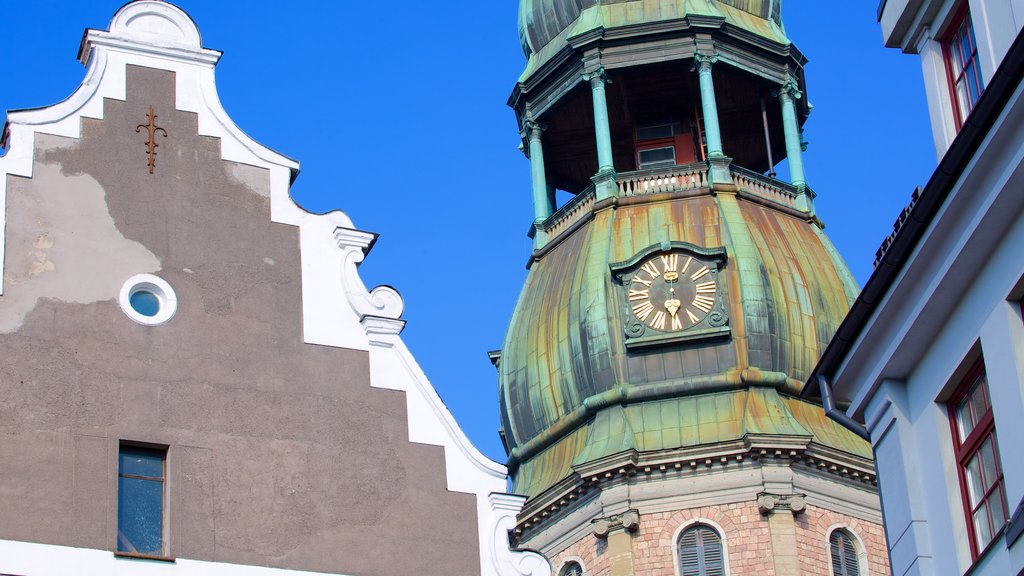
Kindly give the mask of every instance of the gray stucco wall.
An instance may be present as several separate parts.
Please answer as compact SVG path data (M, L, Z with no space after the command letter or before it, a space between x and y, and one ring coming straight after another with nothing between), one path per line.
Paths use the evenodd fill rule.
M8 179L6 292L0 299L0 493L0 539L114 550L116 531L118 441L149 442L168 446L168 552L176 557L362 575L480 573L475 497L447 491L442 448L409 443L404 393L370 388L367 352L308 345L302 342L298 230L269 222L269 176L261 169L221 161L219 140L197 136L197 116L174 110L174 74L129 66L127 102L106 101L104 120L84 120L81 140L38 136L33 179ZM153 272L172 285L180 301L176 316L166 325L151 328L132 322L117 305L117 293L128 276ZM149 175L145 134L136 132L152 104L169 137L159 137L155 174Z

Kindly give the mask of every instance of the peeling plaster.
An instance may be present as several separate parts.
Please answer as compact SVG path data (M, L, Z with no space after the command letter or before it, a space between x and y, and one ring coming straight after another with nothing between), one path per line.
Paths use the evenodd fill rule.
M158 272L161 268L158 258L140 243L125 238L116 227L107 207L105 190L89 175L64 175L57 164L38 163L32 180L9 176L7 201L6 258L4 273L5 294L0 298L0 333L14 332L21 327L26 315L34 309L40 299L50 298L69 303L85 304L116 299L122 283L133 274Z

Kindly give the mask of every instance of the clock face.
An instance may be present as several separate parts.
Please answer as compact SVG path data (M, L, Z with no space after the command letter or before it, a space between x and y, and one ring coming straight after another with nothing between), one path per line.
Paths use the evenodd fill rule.
M654 255L644 261L630 279L626 292L627 304L638 322L652 329L663 332L679 332L700 324L713 310L718 295L717 264L703 261L691 255L676 253Z

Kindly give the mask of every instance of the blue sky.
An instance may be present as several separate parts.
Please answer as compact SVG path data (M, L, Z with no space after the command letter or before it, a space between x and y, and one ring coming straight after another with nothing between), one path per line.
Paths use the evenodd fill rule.
M310 211L344 210L359 228L382 235L360 270L367 285L388 284L400 290L406 303L404 339L470 438L491 458L505 459L498 438L497 379L485 352L499 348L524 276L531 243L525 234L532 219L529 164L520 152L514 113L504 105L525 63L516 32L517 1L372 2L293 0L289 2L184 0L176 2L198 22L205 46L225 52L216 73L223 105L239 126L258 141L301 162L302 171L291 192ZM917 57L884 48L872 2L823 2L819 0L787 0L782 10L788 34L810 60L806 69L808 96L815 109L805 127L807 180L818 195L816 207L829 235L861 284L869 278L874 253L916 185L925 184L936 164ZM84 70L75 57L85 27L105 29L121 0L1 0L5 12L3 54L0 58L0 110L45 106L68 97L83 79Z

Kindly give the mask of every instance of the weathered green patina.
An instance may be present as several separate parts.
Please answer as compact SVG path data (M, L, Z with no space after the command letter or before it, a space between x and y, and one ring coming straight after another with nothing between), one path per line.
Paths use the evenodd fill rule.
M609 30L647 23L680 19L690 16L702 16L723 18L725 23L773 42L785 45L790 44L783 28L779 12L780 0L521 0L519 11L519 33L524 52L528 58L527 67L520 79L524 80L567 45L569 39L599 29Z
M592 218L560 241L532 266L505 339L499 370L504 428L517 489L534 495L570 473L574 465L606 455L610 449L662 450L739 438L761 419L748 410L743 426L724 424L739 419L736 402L746 406L750 386L795 394L839 324L859 289L816 223L725 193L712 194L710 189L704 195L651 197L649 201L596 209ZM637 352L626 351L623 323L628 311L609 267L649 247L674 241L725 248L729 259L721 273L723 298L730 311L730 339ZM814 410L792 410L789 403L774 402L778 413L767 428L778 431L781 422L808 421L790 432L856 455L868 450L832 427ZM624 406L624 420L613 415ZM623 435L627 422L633 433Z
M705 452L716 447L726 448L765 437L785 436L815 446L841 450L866 459L872 456L868 445L853 434L822 415L819 407L780 393L772 388L756 387L744 389L658 400L626 406L615 405L599 412L588 424L573 431L522 464L514 477L513 492L534 497L587 464L618 454L701 448Z
M580 195L535 228L544 233L506 335L498 365L502 421L515 491L536 499L536 510L581 484L616 475L630 466L693 466L755 458L763 454L845 454L853 464L869 470L870 446L827 419L817 407L794 398L856 297L859 289L815 218L800 162L799 127L807 109L797 107L804 60L783 32L778 0L520 0L520 33L529 63L510 101L522 120L551 122L548 174L556 173ZM631 305L626 286L639 275L610 265L684 250L683 245L722 254L712 278L716 322L666 332L643 320ZM640 167L638 121L661 116L690 120L688 134L704 147L691 165ZM784 134L794 183L784 185L763 174L759 148L772 147L764 133ZM653 318L675 316L681 305L676 289L653 307L651 296L640 294ZM762 100L781 90L784 96L778 120L762 120ZM696 68L698 81L662 81L687 72L678 62ZM590 81L594 107L588 111L580 84ZM580 152L579 138L596 138L596 145ZM593 132L576 119L593 112ZM615 73L614 82L605 87L604 68ZM687 157L685 143L672 148Z

